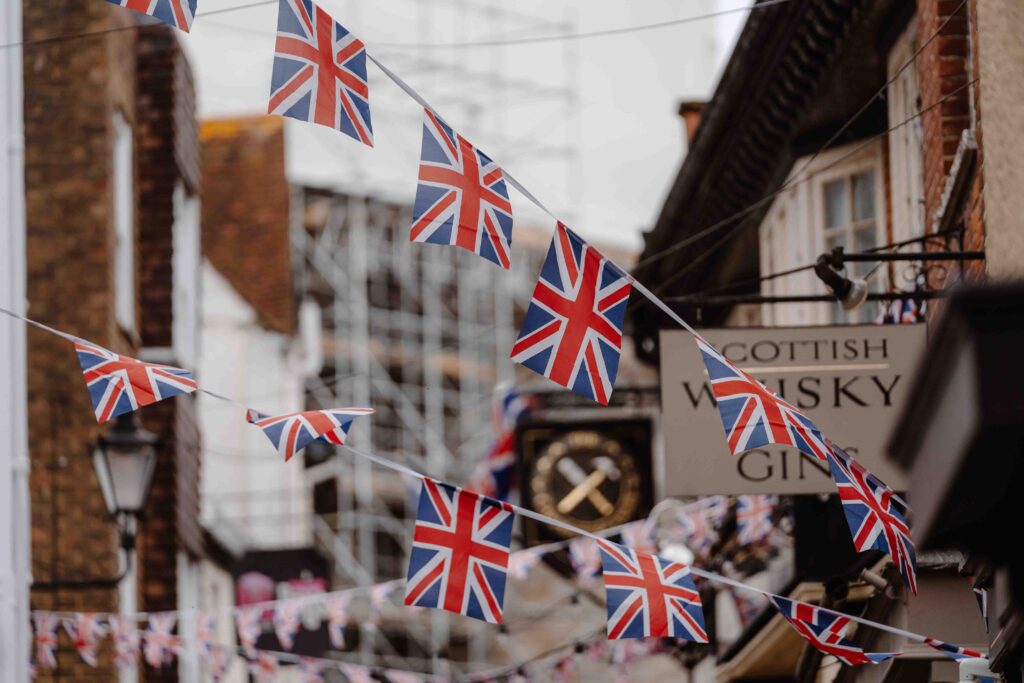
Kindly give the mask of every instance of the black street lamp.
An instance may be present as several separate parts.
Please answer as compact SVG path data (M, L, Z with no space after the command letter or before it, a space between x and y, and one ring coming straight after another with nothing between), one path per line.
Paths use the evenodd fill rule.
M101 436L93 454L93 463L105 502L111 516L121 523L141 515L148 495L157 461L156 445L157 436L141 427L137 422L134 411L118 415L112 428Z
M92 455L93 463L107 509L118 525L119 535L119 546L125 553L123 569L118 576L111 578L33 583L32 588L36 590L54 590L64 588L115 588L130 571L135 544L135 521L142 515L157 463L157 436L141 427L133 411L119 415L111 428L100 437Z

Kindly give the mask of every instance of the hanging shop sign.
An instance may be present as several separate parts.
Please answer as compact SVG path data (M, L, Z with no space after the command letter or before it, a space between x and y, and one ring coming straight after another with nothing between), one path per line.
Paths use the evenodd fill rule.
M809 416L824 433L894 489L901 490L905 481L884 455L885 443L909 388L909 380L925 342L925 325L865 325L851 326L701 330L701 334L735 364ZM731 456L701 357L688 331L661 331L661 382L665 493L669 496L756 493L793 494L835 493L827 464L788 446L768 445Z

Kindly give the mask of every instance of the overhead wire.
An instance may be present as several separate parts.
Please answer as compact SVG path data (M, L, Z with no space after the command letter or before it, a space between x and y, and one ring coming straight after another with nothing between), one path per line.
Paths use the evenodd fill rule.
M805 171L810 162L808 162L791 179L787 181L776 190L748 206L686 238L638 262L635 267L641 268L656 262L725 227L733 221L754 211L796 184L804 182L807 178L824 169L820 169L799 180L799 174ZM877 98L885 93L889 85L907 68L914 63L926 47L937 38L968 0L963 0L956 9L921 45L915 53L899 68L894 76L888 80L810 157L812 162L826 149L862 115ZM661 291L665 284L662 284L656 291ZM937 104L946 100L944 96Z
M823 167L807 172L803 177L795 177L778 190L766 196L754 203L675 245L644 260L638 266L651 263L693 243L759 208L769 201L796 185L804 183L816 175L828 170L858 153L879 139L919 118L958 94L963 90L980 81L978 77L959 86L936 101L895 125L866 139L863 142ZM741 222L736 225L717 242L661 283L654 291L658 293L689 273L719 249L733 236L747 225Z

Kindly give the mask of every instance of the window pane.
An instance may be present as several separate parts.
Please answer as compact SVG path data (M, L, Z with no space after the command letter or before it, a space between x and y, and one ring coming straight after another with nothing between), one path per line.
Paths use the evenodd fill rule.
M873 223L870 225L857 229L854 234L854 249L858 252L862 252L877 246L877 232Z
M846 232L842 232L827 237L826 243L827 249L830 252L836 247L840 246L845 248L847 247Z
M836 227L845 225L849 223L849 203L845 180L839 180L828 183L824 186L826 227Z
M874 170L856 174L853 178L854 212L854 219L858 221L875 217L875 183Z

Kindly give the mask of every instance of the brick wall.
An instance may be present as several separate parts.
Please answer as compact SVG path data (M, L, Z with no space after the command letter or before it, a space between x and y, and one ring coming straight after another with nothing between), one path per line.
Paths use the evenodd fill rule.
M173 29L161 27L142 32L138 41L136 76L136 136L139 206L140 337L144 349L161 349L161 362L178 363L179 359L166 355L174 342L174 197L177 187L190 194L198 191L198 142L192 74ZM184 396L148 407L140 413L145 427L159 436L159 456L145 515L138 532L140 607L145 611L165 611L178 609L178 553L194 556L202 554L202 534L199 522L199 434L196 428L194 396ZM145 677L148 681L176 681L177 666L157 670L147 669Z
M132 26L130 17L105 3L73 0L24 3L24 56L27 249L29 316L124 352L134 350L114 322L112 253L113 249L111 182L113 111L120 110L129 122L133 121L133 69L134 29L32 45L31 41L58 35ZM90 448L100 433L71 343L30 327L28 351L29 446L31 463L32 569L35 582L46 582L114 576L117 572L116 535L105 508L90 458ZM115 590L32 591L32 608L70 610L111 610L117 607ZM114 676L107 656L95 670L82 663L63 635L58 670L62 681L110 681ZM37 681L56 680L49 672L40 671Z
M925 47L918 60L922 107L926 108L949 97L922 115L925 212L926 227L930 230L941 211L954 218L952 223L963 228L963 241L950 240L944 248L955 250L982 250L985 243L984 207L983 142L981 132L981 113L977 97L978 84L969 85L978 75L977 56L978 37L975 18L976 0L918 0L919 35L922 42L927 41L948 20L938 37ZM978 155L965 192L951 201L944 198L950 172L964 131L973 131L978 145ZM985 278L985 261L960 263L947 262L929 272L930 286L935 289L945 289L960 281L977 281ZM933 322L943 309L940 301L929 306L929 319ZM941 248L933 243L931 249Z
M271 330L292 334L296 326L296 311L292 282L289 239L289 193L284 164L284 131L280 117L260 117L204 121L201 128L203 200L203 254L259 314L261 323Z

